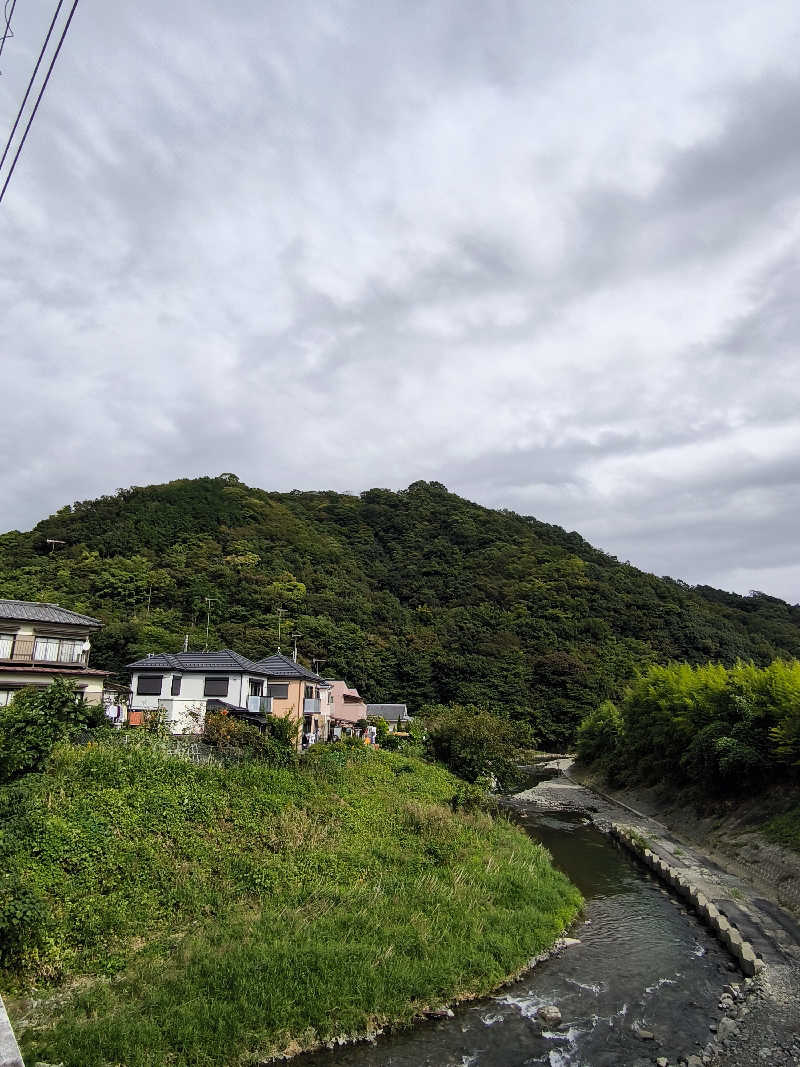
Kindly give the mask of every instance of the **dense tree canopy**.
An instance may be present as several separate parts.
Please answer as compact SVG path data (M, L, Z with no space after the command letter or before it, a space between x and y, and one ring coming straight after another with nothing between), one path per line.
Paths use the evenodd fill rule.
M251 488L228 474L123 490L114 495L65 507L29 532L0 535L0 597L51 601L100 617L105 624L94 640L93 664L116 671L146 652L180 650L187 632L191 649L205 646L207 597L212 597L209 644L260 657L277 648L279 617L284 649L295 631L305 660L320 659L322 673L345 678L371 702L405 701L412 712L426 703L472 703L529 723L540 740L557 745L568 741L582 717L604 700L618 698L637 667L671 660L767 663L777 656L800 656L800 608L757 593L747 598L644 573L593 548L576 533L509 512L489 510L455 496L438 483L417 482L401 493L375 488L358 496L324 492L273 493ZM51 553L47 537L67 542Z

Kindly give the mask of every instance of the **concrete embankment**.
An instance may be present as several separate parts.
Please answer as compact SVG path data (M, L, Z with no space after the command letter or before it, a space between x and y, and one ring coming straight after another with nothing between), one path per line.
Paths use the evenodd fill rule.
M24 1067L23 1061L1 997L0 998L0 1067Z

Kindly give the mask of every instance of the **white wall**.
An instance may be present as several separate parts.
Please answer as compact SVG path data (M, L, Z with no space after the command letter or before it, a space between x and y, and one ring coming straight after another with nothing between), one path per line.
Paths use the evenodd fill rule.
M132 685L131 709L156 711L160 707L166 711L167 723L172 733L196 733L202 731L208 697L204 695L205 677L225 677L224 675L209 673L177 673L181 678L181 690L178 696L171 696L173 673L164 671L162 678L161 695L137 695L138 675L155 675L160 673L155 667L152 671L143 670L132 674ZM241 707L245 707L249 690L249 675L229 674L228 696L218 698Z

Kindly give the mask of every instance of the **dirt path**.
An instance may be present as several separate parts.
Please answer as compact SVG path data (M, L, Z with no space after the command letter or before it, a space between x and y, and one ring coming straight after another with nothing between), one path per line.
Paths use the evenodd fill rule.
M688 1063L693 1067L702 1063L747 1067L777 1064L800 1065L800 924L797 919L738 873L726 869L718 856L713 858L700 846L639 809L580 783L572 775L572 759L560 758L549 764L559 775L511 797L510 804L524 816L525 809L579 812L590 816L601 829L607 830L612 821L626 824L647 839L649 848L672 867L680 870L727 918L753 946L766 967L756 978L730 984L731 993L720 1002L723 1015L710 1033L709 1045Z

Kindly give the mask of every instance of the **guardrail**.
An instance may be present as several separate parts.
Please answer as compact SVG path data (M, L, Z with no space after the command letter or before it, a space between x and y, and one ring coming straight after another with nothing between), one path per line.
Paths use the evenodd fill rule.
M0 997L0 1067L24 1067L22 1057L17 1043L1 996Z

